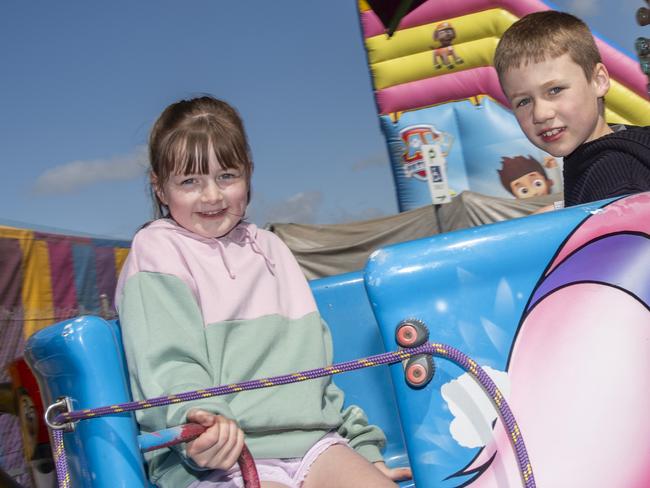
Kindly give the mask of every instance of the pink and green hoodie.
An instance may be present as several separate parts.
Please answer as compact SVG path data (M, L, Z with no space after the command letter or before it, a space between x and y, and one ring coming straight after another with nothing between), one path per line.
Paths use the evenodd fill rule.
M329 329L320 316L308 284L290 251L278 237L244 221L222 238L203 238L177 225L172 219L160 219L137 232L119 280L116 295L133 397L138 400L325 366L332 362L332 344ZM364 412L354 405L342 411L343 394L328 377L281 386L211 398L140 411L137 416L142 432L150 432L185 423L188 409L197 407L235 419L246 433L246 442L255 458L299 458L326 433L336 430L350 441L351 446L371 462L381 460L380 450L386 439L377 427L368 425ZM202 475L200 469L186 457L181 446L150 453L147 458L151 482L163 487L185 487Z

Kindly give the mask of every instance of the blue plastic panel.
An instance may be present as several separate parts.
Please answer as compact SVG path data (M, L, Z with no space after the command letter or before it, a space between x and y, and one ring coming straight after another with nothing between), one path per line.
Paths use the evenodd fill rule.
M73 399L73 410L92 408L131 401L122 351L120 331L114 322L107 322L97 317L85 316L59 323L44 329L31 336L25 347L25 357L37 379L45 405L51 405L58 397L65 396ZM125 413L78 422L76 431L65 435L65 445L68 458L71 478L71 486L78 487L109 488L122 487L127 488L147 486L142 459L137 446L137 429L133 414Z
M327 321L333 336L335 363L347 361L385 352L380 333L366 294L362 273L356 272L312 281L311 285L322 317ZM371 367L334 376L334 382L345 391L345 405L359 405L366 413L370 422L381 427L387 436L387 444L384 454L387 464L392 467L408 465L392 382L387 366Z
M581 452L596 427L586 413L595 403L606 418L614 418L623 404L633 414L641 408L637 388L648 398L647 381L630 384L619 391L621 403L598 401L602 390L581 391L585 383L596 383L609 376L597 373L614 369L600 358L611 344L584 341L592 332L610 334L622 342L617 357L626 358L627 353L638 363L622 364L619 369L631 377L647 360L650 317L650 193L624 199L607 206L602 202L447 234L384 248L371 256L365 271L366 288L388 350L398 349L394 337L396 327L403 318L423 319L430 331L430 340L454 346L468 355L480 365L495 370L508 398L523 408L513 410L532 443L529 451L539 486L578 486L572 477L584 476L585 470L557 470L559 455L575 466L592 465L592 455ZM519 486L521 481L508 463L512 452L507 442L493 459L488 448L494 442L491 416L467 429L468 418L458 414L459 404L465 408L463 414L480 408L473 398L485 399L483 391L472 392L459 367L443 359L436 359L436 373L431 383L419 391L407 387L401 365L390 366L407 447L417 485L430 487L485 486ZM623 450L648 453L648 441L638 444L631 429L616 443L618 466L631 464ZM579 370L572 361L584 350L592 351L583 366L588 369L569 382L566 372ZM577 404L591 398L582 414L566 410L566 402ZM642 323L612 323L610 310L635 320ZM633 486L615 475L602 486ZM597 308L608 315L607 323L598 323L600 313L591 312ZM648 425L645 414L635 421L636 428ZM546 413L557 407L559 412L550 421ZM618 308L618 303L627 303L628 311ZM609 303L601 299L605 296L614 298ZM570 454L563 455L558 443ZM513 376L513 360L518 376Z

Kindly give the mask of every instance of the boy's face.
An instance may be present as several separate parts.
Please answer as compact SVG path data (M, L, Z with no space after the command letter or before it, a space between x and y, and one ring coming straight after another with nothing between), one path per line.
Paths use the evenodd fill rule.
M609 88L609 78L606 68L600 62L595 68L591 81L587 80L582 68L571 59L569 53L537 63L532 62L506 72L501 76L502 87L510 102L515 115L523 131L530 141L539 148L557 157L567 156L583 143L596 139L611 132L601 113L599 99L605 95Z

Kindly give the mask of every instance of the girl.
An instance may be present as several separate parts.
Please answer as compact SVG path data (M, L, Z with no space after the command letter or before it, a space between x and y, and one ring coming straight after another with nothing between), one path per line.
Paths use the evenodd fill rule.
M327 326L322 322L308 285L289 249L273 234L243 220L249 200L253 166L243 124L236 111L226 103L206 96L169 105L154 125L149 141L151 189L159 218L136 233L119 281L116 295L133 395L137 400L324 366L332 361L331 340ZM382 431L368 424L363 412L354 405L342 411L343 393L327 378L140 411L138 418L141 430L149 432L190 421L203 425L207 430L189 444L155 452L147 457L150 479L161 487L238 487L243 485L236 462L245 440L255 458L263 487L394 487L392 480L410 476L409 470L390 470L383 464L379 450L385 441Z

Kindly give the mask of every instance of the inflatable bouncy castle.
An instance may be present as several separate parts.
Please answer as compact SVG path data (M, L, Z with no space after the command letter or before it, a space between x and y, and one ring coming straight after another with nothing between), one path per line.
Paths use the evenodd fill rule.
M400 212L433 203L427 179L425 157L420 148L423 144L437 144L446 161L448 190L452 196L466 190L497 197L523 198L510 192L508 179L517 174L517 168L533 168L545 176L545 193L562 192L561 162L540 151L527 140L509 109L492 64L494 51L502 33L519 18L529 13L553 8L540 0L479 0L445 1L430 0L411 3L411 9L398 24L385 25L400 2L359 0L359 14L381 127L387 141ZM635 60L596 36L596 42L612 80L610 91L606 97L606 117L608 122L650 126L650 103L646 89L647 79Z

